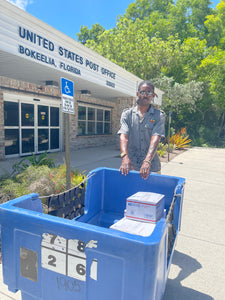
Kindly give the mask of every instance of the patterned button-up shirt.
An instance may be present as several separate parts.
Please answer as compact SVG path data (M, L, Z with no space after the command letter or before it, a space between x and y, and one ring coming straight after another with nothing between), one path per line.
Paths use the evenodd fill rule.
M121 116L121 126L117 134L124 134L128 135L128 155L135 170L140 170L143 161L146 157L150 145L151 137L154 135L165 136L165 113L155 108L151 105L149 109L141 120L137 106L124 110ZM161 164L157 152L152 161L150 172L157 172L161 170Z

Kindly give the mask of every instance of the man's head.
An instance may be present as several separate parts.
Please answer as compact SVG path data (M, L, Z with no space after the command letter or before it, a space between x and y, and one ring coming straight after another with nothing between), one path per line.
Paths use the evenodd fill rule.
M154 86L152 82L150 81L143 81L139 84L138 88L137 97L137 104L140 106L149 106L153 99L156 95L154 92Z
M140 82L138 86L138 92L142 86L145 85L149 86L154 93L154 85L151 81L147 80Z

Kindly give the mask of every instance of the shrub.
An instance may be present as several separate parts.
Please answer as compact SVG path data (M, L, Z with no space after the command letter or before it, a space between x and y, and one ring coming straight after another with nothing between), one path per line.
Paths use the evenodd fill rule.
M157 153L159 157L164 157L164 156L166 152L166 151L161 150L157 150Z
M164 156L167 151L168 153L168 144L164 144L160 142L157 149L157 154L161 157L163 157ZM175 148L173 144L169 144L169 152L173 152L174 148Z
M160 142L158 145L157 152L157 154L161 157L163 157L165 155L167 147L167 145Z
M82 182L85 178L84 172L80 173L78 169L75 169L77 170L71 172L71 184L72 186L76 186Z
M202 125L198 130L199 136L203 141L201 144L202 147L205 144L210 147L216 146L221 147L223 144L222 139L219 135L219 130L217 127L211 128L210 127L206 127Z
M13 179L9 178L11 179L7 179L3 180L2 184L1 191L2 196L1 197L9 200L12 199L19 197L23 195L28 194L30 193L28 188L26 184L24 183L18 182Z
M170 142L170 143L174 145L176 149L183 149L191 146L192 139L189 139L189 135L187 135L186 128L187 127L184 127L178 132L172 136L171 135Z
M50 168L54 168L55 166L53 158L48 156L47 152L45 152L40 155L37 155L33 154L30 156L22 159L17 163L15 163L12 167L13 171L11 175L11 176L22 172L28 168L30 166L36 166L36 167L45 165L49 167Z
M53 189L50 189L51 183L50 179L49 178L50 168L47 166L43 166L37 167L33 166L29 166L22 172L14 176L14 177L3 180L1 184L1 189L2 193L7 195L11 199L33 192L37 192L40 196L44 195L49 192L52 193Z
M66 190L66 166L61 164L58 168L51 169L46 165L42 166L31 166L27 167L24 171L18 174L11 178L3 179L0 183L0 202L16 198L23 195L31 193L37 193L41 196L47 196L53 194L57 194L62 192ZM71 187L75 186L79 184L84 180L85 176L77 170L71 172Z
M30 166L21 173L16 175L15 178L17 181L22 182L32 183L33 182L41 179L45 177L48 177L49 179L50 168L46 165L42 165L44 166Z
M170 153L174 152L172 151L177 147L173 144L169 144L169 152L168 149L168 144L167 147L167 151Z
M54 193L60 193L66 190L66 165L61 165L57 168L55 168L51 170L50 174L50 178L54 186ZM72 169L71 174L71 186L73 187L79 184L84 180L85 176L84 174L79 172L77 168L74 172Z
M158 150L162 151L166 151L167 147L167 145L162 143L161 141L158 145L157 151Z

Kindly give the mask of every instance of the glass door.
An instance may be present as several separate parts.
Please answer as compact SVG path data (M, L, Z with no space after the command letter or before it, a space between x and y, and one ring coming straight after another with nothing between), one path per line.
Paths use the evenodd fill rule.
M49 150L49 107L47 106L42 105L38 105L38 111L37 109L38 119L38 152L46 151Z
M19 103L17 102L4 101L4 114L5 144L5 155L14 155L19 153Z
M21 154L29 154L34 152L34 141L35 143L34 135L35 131L34 114L34 104L21 103L21 129L20 133L21 137Z
M60 146L59 141L60 130L59 113L59 107L50 107L50 149L52 150L59 149Z
M37 109L38 117L38 148L38 152L40 152L50 150L54 150L59 149L59 128L60 130L59 123L59 107L51 107L43 105L38 105L38 111Z
M5 141L5 156L14 155L28 155L32 153L38 154L47 151L55 151L60 150L60 110L58 106L52 106L46 105L46 101L41 101L38 103L24 102L16 101L4 101L4 119Z

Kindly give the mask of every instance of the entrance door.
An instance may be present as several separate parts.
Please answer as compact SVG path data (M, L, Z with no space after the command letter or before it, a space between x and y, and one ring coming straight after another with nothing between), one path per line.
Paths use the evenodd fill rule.
M44 102L30 103L8 101L4 101L4 113L5 135L5 155L27 155L31 153L37 154L46 151L55 151L60 150L60 124L59 107L46 105Z
M33 153L35 152L34 148L35 136L35 122L34 108L34 104L21 103L21 121L20 134L21 138L20 149L21 154L28 154Z
M47 106L42 105L38 105L37 111L38 115L38 152L47 151L49 148L49 107Z
M38 147L38 152L41 152L49 150L54 150L59 148L59 107L53 107L42 105L38 105L37 109L37 113L38 117L37 116L38 124L37 133L38 139L37 143Z

